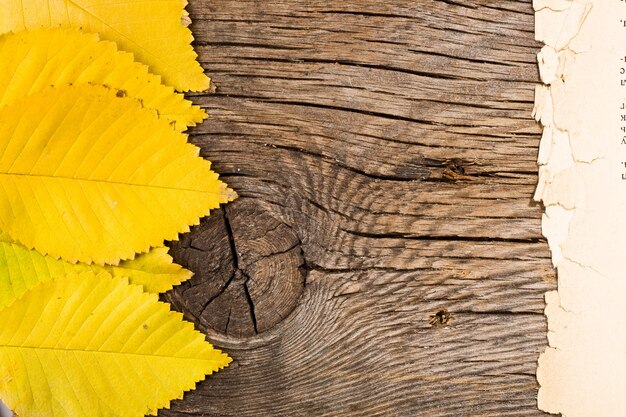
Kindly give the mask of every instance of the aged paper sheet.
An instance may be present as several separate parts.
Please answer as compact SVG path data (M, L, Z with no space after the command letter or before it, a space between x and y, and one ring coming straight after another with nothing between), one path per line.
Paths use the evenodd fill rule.
M535 0L536 20L536 38L546 44L538 55L542 82L536 92L535 116L544 126L539 155L540 175L535 198L544 203L543 231L550 245L553 261L558 273L558 291L546 293L549 348L541 355L537 374L540 385L538 404L543 411L561 413L566 417L605 417L626 416L626 3L622 0Z

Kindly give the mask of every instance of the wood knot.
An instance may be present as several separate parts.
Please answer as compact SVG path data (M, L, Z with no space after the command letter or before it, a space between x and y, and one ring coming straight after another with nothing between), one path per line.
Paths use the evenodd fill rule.
M194 272L194 277L168 293L166 297L174 307L192 319L202 329L211 329L231 337L244 338L251 337L270 329L287 317L295 308L304 289L306 273L300 241L296 233L286 224L274 217L252 199L241 198L223 209L217 210L177 242L171 242L171 254L177 262Z
M441 309L435 313L431 314L429 318L429 324L433 327L438 328L442 328L447 327L452 319L452 314L450 313L445 309Z
M464 161L458 158L446 159L439 159L425 158L424 162L427 167L436 168L431 172L430 179L439 180L448 182L471 181L478 179L474 176L466 174L466 166L475 164L471 162Z

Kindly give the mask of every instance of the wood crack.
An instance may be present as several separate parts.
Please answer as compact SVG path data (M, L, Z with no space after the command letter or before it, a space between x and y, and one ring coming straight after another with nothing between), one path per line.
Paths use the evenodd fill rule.
M542 417L536 406L537 385L533 379L538 353L547 346L543 296L557 285L548 249L540 233L542 208L531 202L536 182L536 151L542 132L531 116L538 77L532 3L514 0L454 0L413 2L405 0L272 0L216 0L210 4L191 0L189 9L200 60L217 86L216 94L188 94L211 115L211 122L190 130L191 140L241 198L226 207L229 229L219 209L188 234L196 250L173 242L172 255L196 275L170 294L173 304L236 359L238 365L202 382L197 390L161 413L165 416L254 416L383 417L390 415L441 417L475 415L487 417ZM431 314L443 327L433 328Z

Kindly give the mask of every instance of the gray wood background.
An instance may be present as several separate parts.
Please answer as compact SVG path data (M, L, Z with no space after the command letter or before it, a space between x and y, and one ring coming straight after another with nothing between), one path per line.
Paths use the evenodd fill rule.
M164 297L235 359L230 368L211 377L159 415L172 417L323 416L542 416L536 405L536 360L547 343L543 294L557 285L548 248L540 232L541 207L531 201L537 178L536 160L541 128L531 119L534 89L538 79L531 0L191 0L189 8L200 61L214 80L214 92L191 96L208 110L212 118L191 132L191 139L241 197L172 245L176 260L197 273L193 279Z

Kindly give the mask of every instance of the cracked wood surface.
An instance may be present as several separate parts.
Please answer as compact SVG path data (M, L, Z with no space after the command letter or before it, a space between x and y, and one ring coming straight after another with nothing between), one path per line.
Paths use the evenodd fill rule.
M165 296L235 360L231 367L203 382L161 416L451 416L542 416L536 406L536 360L547 343L543 294L557 285L546 242L540 234L541 207L530 202L537 179L536 158L541 129L531 118L539 44L533 40L533 13L530 0L411 1L407 0L192 0L189 8L199 59L215 82L215 94L194 95L194 101L206 107L212 118L191 132L191 139L241 197L172 245L175 259L197 273L193 279Z

